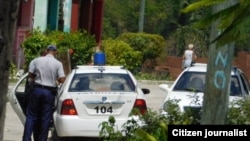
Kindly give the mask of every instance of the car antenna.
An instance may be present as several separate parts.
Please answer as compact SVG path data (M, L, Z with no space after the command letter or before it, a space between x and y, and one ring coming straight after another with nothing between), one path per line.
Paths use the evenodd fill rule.
M105 69L103 66L99 66L98 70L101 72L101 77L103 77L102 74L103 76L103 72Z

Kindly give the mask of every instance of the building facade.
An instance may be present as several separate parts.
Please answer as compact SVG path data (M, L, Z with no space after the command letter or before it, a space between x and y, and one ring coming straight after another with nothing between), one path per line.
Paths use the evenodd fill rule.
M21 45L25 38L28 31L38 28L42 31L45 31L46 29L55 30L60 30L65 32L69 32L73 30L84 29L92 35L95 35L96 41L100 45L101 35L102 24L103 10L104 0L23 0L20 4L16 34L13 50L13 61L16 65L18 69L22 69L25 59L23 51Z

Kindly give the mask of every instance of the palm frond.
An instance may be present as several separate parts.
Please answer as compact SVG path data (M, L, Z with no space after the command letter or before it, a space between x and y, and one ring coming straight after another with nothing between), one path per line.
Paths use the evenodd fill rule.
M239 0L238 2L215 13L193 24L195 28L205 28L211 25L215 22L218 23L217 26L218 29L221 33L210 42L212 43L217 42L219 46L220 45L224 45L228 43L236 41L244 35L243 33L245 32L242 25L249 19L250 11L249 9L250 5L250 1L248 0ZM185 13L189 12L209 6L214 6L217 4L221 4L227 1L223 0L201 0L190 5L181 11Z
M228 43L233 42L241 38L242 33L244 32L242 28L244 26L242 26L249 18L250 11L248 7L249 5L241 4L237 4L237 6L229 10L232 12L229 12L223 13L219 27L222 31L220 35L213 40L212 43L216 41L218 41L219 46L220 45L224 45Z
M245 27L243 25L248 19L249 18L245 18L250 14L250 10L246 9L245 10L241 15L238 15L238 17L235 17L231 24L222 31L220 35L213 40L212 43L216 41L217 41L219 45L224 45L226 44L237 40L240 39L243 34L242 34L244 31L245 30L241 27Z
M186 13L194 11L202 8L211 6L225 2L227 0L203 0L196 2L189 5L185 8L181 10L181 12Z
M200 21L199 21L195 23L194 24L195 27L200 28L206 27L210 25L214 22L219 20L220 24L220 29L226 28L227 27L231 24L233 19L239 15L241 15L242 11L241 13L239 6L240 8L240 4L238 3L234 5L225 9L215 13L207 17L206 17ZM239 9L240 10L236 10L240 12L235 12L235 9ZM237 14L238 13L240 14Z

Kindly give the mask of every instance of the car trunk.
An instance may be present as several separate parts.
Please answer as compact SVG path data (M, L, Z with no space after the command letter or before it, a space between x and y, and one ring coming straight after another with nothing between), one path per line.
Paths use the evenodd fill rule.
M128 117L133 107L137 95L133 92L85 92L87 93L82 92L84 93L75 94L71 94L72 99L76 109L79 118L98 118L105 118L110 116L111 115L115 117Z

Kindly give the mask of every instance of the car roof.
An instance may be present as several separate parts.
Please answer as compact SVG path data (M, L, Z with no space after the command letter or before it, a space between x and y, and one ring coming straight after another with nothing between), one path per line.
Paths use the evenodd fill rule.
M207 72L207 64L205 63L196 63L194 64L190 67L187 68L183 71L187 72L185 71L200 72ZM235 75L236 70L237 71L242 72L240 69L235 66L232 67L231 75Z
M192 71L205 72L207 71L207 64L201 63L196 63L194 64L190 67L186 68L185 71Z
M74 69L72 70L76 72L74 73L98 73L103 72L108 73L106 72L110 73L114 73L127 74L128 72L128 70L123 67L125 66L111 66L105 65L105 66L89 65L79 65Z

